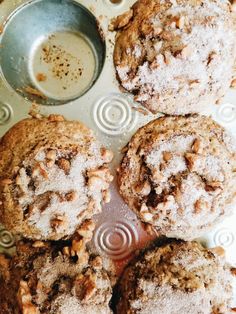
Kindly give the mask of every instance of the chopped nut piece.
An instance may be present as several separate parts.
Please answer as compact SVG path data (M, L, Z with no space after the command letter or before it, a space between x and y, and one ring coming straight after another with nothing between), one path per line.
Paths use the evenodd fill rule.
M71 255L73 256L77 255L78 256L83 252L85 251L85 241L83 239L77 240L79 239L74 239L72 242Z
M21 167L17 166L15 168L14 166L13 173L14 175L15 173L15 175L19 172L20 168Z
M70 171L71 166L69 161L63 158L62 158L57 161L58 167L64 171L66 175L68 175Z
M232 80L231 85L232 88L236 88L236 78Z
M36 306L33 305L31 301L32 301L32 298L29 287L27 282L22 280L20 283L18 293L18 301L21 306L22 310L22 314L38 314L40 313Z
M28 304L23 306L23 310L22 314L38 314L40 313L38 309L32 304Z
M142 211L141 213L140 211L140 216L143 221L148 222L152 221L153 217L153 214L149 212L146 212Z
M93 213L94 209L95 209L96 205L95 201L92 199L91 199L88 204L87 211L89 213Z
M98 256L94 258L91 262L91 266L92 266L96 269L101 269L103 265L102 260L100 256Z
M191 56L192 52L192 48L189 46L185 46L182 50L180 54L182 58L186 59Z
M87 266L88 264L90 255L89 254L86 250L86 248L84 248L84 251L79 255L78 256L78 261L80 265L82 265Z
M175 199L173 195L169 195L166 199L165 201L161 202L157 205L157 209L160 211L166 212L164 211L168 210L175 202Z
M36 241L31 245L35 248L41 248L45 246L45 243L41 241Z
M153 236L153 235L157 235L157 232L155 228L151 225L147 223L146 223L142 225L144 226L143 227L145 231L146 231L148 235Z
M236 0L232 0L231 3L231 12L234 12L235 14L236 10Z
M43 117L43 115L39 112L39 108L37 103L33 102L29 112L28 114L33 118L38 119L42 119Z
M1 274L4 278L4 280L8 281L10 278L9 265L10 267L10 260L4 256L5 255L0 254L0 272Z
M149 211L149 209L145 203L143 203L140 208L140 212L144 212Z
M168 65L171 63L171 54L169 52L165 51L163 55L165 64Z
M28 86L24 88L24 91L29 94L35 96L40 97L38 98L46 99L47 97L40 91L36 89L31 87L32 86Z
M203 200L204 199L200 199L196 201L194 205L195 210L194 211L195 214L198 214L205 210L208 210L210 206L208 202Z
M185 154L185 158L187 161L187 165L190 171L194 171L196 164L196 163L198 159L197 155L192 153L187 153Z
M151 191L151 187L148 181L146 181L142 183L138 183L135 188L136 192L140 194L145 196L149 195Z
M171 32L165 31L163 31L160 35L160 36L163 40L170 41L171 41L173 36L172 36Z
M109 26L109 31L113 31L122 28L129 23L130 20L133 16L133 11L131 8L130 10L119 16L111 20L111 22Z
M224 257L225 255L225 251L223 247L219 246L218 247L212 248L211 251L215 254L221 257Z
M153 171L153 179L156 181L161 181L165 178L164 177L160 172L159 170L155 169Z
M183 207L179 207L177 211L180 216L184 215L184 211Z
M202 154L203 153L202 142L201 143L200 139L197 138L194 142L192 146L192 149L194 153Z
M77 297L81 300L88 301L94 294L96 290L96 275L94 274L89 273L84 275L82 274L78 275L75 282L76 293Z
M0 185L5 186L6 185L10 185L14 182L10 179L4 179L0 180Z
M91 220L86 220L80 227L77 231L78 234L83 237L89 239L91 239L93 235L93 232L95 228L95 223Z
M104 191L105 190L109 188L109 183L105 182L104 180L99 177L96 176L90 177L88 181L88 187L93 190L96 189L101 189L101 187Z
M232 275L235 276L236 276L236 268L233 268L232 266L231 271Z
M57 229L62 228L60 227L64 227L64 229L67 225L67 220L65 216L57 215L59 216L55 216L57 217L51 220L51 227L56 230Z
M78 196L76 191L74 191L67 193L65 196L66 200L69 202L75 201L77 199L77 195Z
M45 171L43 163L40 162L39 165L39 170L41 175L46 179L48 179L48 174L46 170Z
M50 160L55 160L56 158L56 151L54 150L49 150L46 155L46 158Z
M212 181L214 182L208 182L206 186L206 191L215 191L219 189L219 190L223 190L224 186L223 186L222 182L216 181Z
M32 175L34 177L38 177L36 176L40 175L46 179L48 179L48 174L46 170L45 171L44 166L42 162L38 163L34 169L33 168Z
M182 193L179 187L176 187L175 191L174 189L174 195L176 202L180 205L182 201Z
M133 110L138 112L145 116L149 115L148 114L148 112L142 108L132 107ZM125 147L121 150L121 154L122 152L124 154L127 150L129 148Z
M65 121L65 118L61 115L51 114L48 116L48 120L52 122L60 122Z
M17 176L15 181L16 185L21 185L22 184L21 179L21 177L19 175Z
M183 16L179 17L176 21L176 25L179 29L183 29L185 25L185 18L186 17Z
M172 154L169 152L163 152L163 157L164 161L168 162L168 161L172 159Z
M157 69L159 66L159 62L158 64L157 60L155 60L150 64L150 68L153 69ZM141 111L137 109L139 108L134 108L133 106L133 109L140 112ZM147 113L146 114L143 115L148 115L148 112L146 112L145 110L143 111Z
M104 148L101 148L101 155L103 159L106 163L110 163L112 160L114 156L113 152Z
M41 293L42 292L44 288L42 283L39 281L38 281L36 289L37 293Z
M32 171L32 177L36 177L40 174L39 165L37 165Z
M71 255L70 250L70 248L68 247L64 247L62 251L65 256L70 256Z
M160 170L163 171L167 168L167 166L166 162L164 162L160 164Z
M127 145L123 147L120 152L123 154L125 154L128 150L129 149L128 145ZM119 172L119 168L118 167L117 172ZM134 110L134 107L133 108Z
M155 189L156 194L161 194L163 190L164 189L160 186L157 186Z
M155 27L154 30L154 36L157 36L162 33L163 29L160 27Z
M51 168L55 165L55 161L51 160L46 162L46 166L49 168Z
M109 169L104 167L96 170L94 170L88 171L87 175L89 176L87 177L98 177L107 182L112 182L113 178L113 177L110 173Z
M109 203L111 200L111 194L109 190L104 190L102 193L103 201L105 204Z
M194 88L200 84L200 80L196 79L194 80L190 80L189 83L190 87Z
M86 282L85 294L84 299L86 301L87 301L92 298L92 297L95 293L96 291L96 285L94 281L90 281Z
M153 26L146 23L142 23L141 26L141 32L143 35L147 35L152 33L153 31Z
M216 59L217 55L215 52L213 52L209 54L208 59L207 65L209 65L212 61Z

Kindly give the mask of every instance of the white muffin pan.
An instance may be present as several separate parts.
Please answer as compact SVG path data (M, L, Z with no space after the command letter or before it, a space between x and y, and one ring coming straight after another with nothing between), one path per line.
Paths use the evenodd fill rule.
M92 129L101 143L111 149L115 156L112 166L112 171L114 175L122 157L121 150L126 144L137 129L158 116L150 114L146 115L136 110L140 105L134 102L131 95L121 92L115 76L115 70L113 65L114 33L108 32L108 25L111 18L124 12L136 1L132 0L82 0L78 1L62 0L36 0L32 1L18 0L3 0L0 5L0 64L1 68L0 79L0 137L13 125L20 120L27 117L32 104L33 98L29 95L28 99L23 91L26 86L16 87L9 78L5 71L6 56L2 56L1 49L5 49L10 66L16 66L20 53L16 54L14 50L14 41L10 40L12 49L2 46L8 43L6 36L11 36L7 32L9 23L14 23L14 19L23 12L26 7L38 2L45 3L51 2L60 5L72 2L81 4L91 12L99 22L100 26L103 31L106 45L104 66L102 58L96 57L99 64L93 67L95 72L100 67L98 77L89 82L87 92L75 99L76 94L65 95L54 92L51 96L50 104L41 99L36 102L44 104L40 107L40 112L44 114L54 113L64 115L67 119L79 120ZM145 246L151 238L143 229L136 217L123 201L119 195L115 178L111 187L112 195L111 201L108 205L104 206L103 213L96 217L97 225L91 245L91 249L104 256L115 265L118 273L130 259L134 251ZM225 248L227 261L236 267L236 213L199 240L208 247L221 246ZM60 18L57 25L50 28L51 20L37 17L34 22L42 28L42 23L49 23L47 30L37 49L52 38L58 46L63 47L64 55L58 58L65 58L65 54L73 55L81 61L87 58L84 54L80 55L78 47L71 47L73 40L69 40L65 33L71 31L60 26L60 21L63 25L63 13L58 12ZM202 113L209 115L228 130L236 137L236 90L230 90L221 104L212 106L211 111ZM9 232L0 226L0 252L9 252L13 251L14 242L13 238ZM28 51L28 56L20 55L26 64L24 68L19 67L15 74L19 78L14 80L20 85L20 78L27 74L21 72L36 62L37 71L40 71L39 63L33 60L35 56L32 51ZM49 79L54 80L53 84L44 86L42 81L38 86L34 86L47 95L47 88L54 88L56 83L56 78L49 75L52 67L42 67L42 72L46 71ZM30 39L28 32L20 34L15 47L22 46L22 42ZM86 79L86 70L91 63L91 58L83 65ZM31 76L26 83L33 87L36 83ZM28 49L35 49L34 42ZM58 78L59 89L63 85ZM91 50L94 43L89 42ZM236 307L236 294L234 307ZM20 23L25 23L23 18Z

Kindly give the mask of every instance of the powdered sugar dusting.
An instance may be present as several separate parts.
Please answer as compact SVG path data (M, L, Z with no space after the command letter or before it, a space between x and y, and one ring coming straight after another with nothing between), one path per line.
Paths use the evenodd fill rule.
M124 88L132 92L134 89L137 94L136 100L144 103L147 107L153 111L181 114L200 110L196 107L197 103L210 101L219 99L226 91L229 86L232 79L233 64L235 57L235 35L229 15L226 2L224 4L216 1L204 1L202 5L188 5L188 3L181 5L173 1L171 7L158 13L152 12L149 18L149 32L146 32L144 38L139 38L143 47L135 45L132 41L126 44L134 55L136 59L140 57L142 53L137 53L137 48L146 52L148 60L142 60L135 69L135 76L132 63L128 64L124 58L116 64L117 72ZM184 18L183 26L177 26L175 19ZM138 15L129 25L133 25L138 22ZM183 48L187 47L188 54L185 57ZM129 32L129 27L122 32L125 34ZM153 36L153 32L160 30L157 35ZM176 103L172 104L174 95ZM134 60L135 65L138 60ZM138 29L142 29L141 25ZM163 9L165 5L163 2Z
M168 141L164 141L156 142L161 144L156 147L155 142L154 148L145 158L148 167L154 171L158 168L164 180L155 179L155 174L152 179L152 185L156 186L156 191L160 194L165 191L172 190L175 186L180 192L176 195L174 191L174 198L166 203L157 205L157 212L153 207L152 212L157 213L161 210L162 214L159 218L156 223L157 228L168 228L169 221L181 221L182 226L209 224L217 218L222 208L217 208L215 200L217 192L206 192L205 180L208 182L223 182L225 179L222 161L219 156L205 155L196 155L193 172L189 172L189 166L185 156L189 151L191 154L194 141L199 137L192 135L186 136L180 135L176 135ZM181 175L185 172L189 174L180 179L179 183L172 182L174 176ZM165 151L171 154L170 159L166 163L164 159Z
M84 314L92 314L90 313L97 314L102 314L100 313L107 314L111 314L111 311L108 306L95 305L89 304L90 305L83 304L74 296L68 295L64 295L58 297L52 306L52 308L55 307L57 311L57 314L68 314L68 309L70 314L79 314L77 313ZM53 314L55 313L53 309L52 310L49 314Z
M166 117L155 120L138 131L131 141L122 165L119 178L120 182L120 191L129 205L143 221L154 226L157 232L166 236L190 240L200 236L225 216L231 214L234 202L236 176L234 172L235 166L235 153L228 149L228 144L222 142L223 128L210 123L211 119L195 115L186 117Z
M214 255L210 252L201 248L195 243L174 243L148 251L140 261L133 265L129 266L121 281L120 288L122 295L118 308L120 311L143 314L153 313L154 308L156 313L171 314L181 313L208 314L217 311L221 313L229 313L232 299L232 276L230 273L228 265L226 265L224 258Z
M55 157L54 160L48 161L47 156L48 151L41 149L35 154L31 155L28 159L24 161L24 167L20 171L20 179L23 184L26 193L20 198L19 202L22 207L25 214L27 224L37 229L40 234L39 238L42 237L46 239L55 234L60 237L63 235L67 237L74 233L78 225L84 220L89 218L101 210L101 204L103 200L103 192L108 189L111 178L108 173L105 165L104 172L92 174L93 178L88 179L88 171L95 171L105 164L105 161L101 154L101 147L99 143L91 141L87 153L78 151L73 157L73 151L54 150ZM32 179L26 176L24 169L32 168ZM99 178L100 174L104 178Z

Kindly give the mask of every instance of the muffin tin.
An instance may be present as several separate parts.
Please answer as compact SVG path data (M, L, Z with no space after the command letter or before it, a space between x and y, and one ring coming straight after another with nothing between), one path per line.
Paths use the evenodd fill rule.
M132 96L122 92L116 79L112 56L113 52L115 33L108 32L108 25L111 18L124 12L136 1L120 0L37 0L31 1L17 0L11 1L3 0L0 4L0 62L1 73L0 82L0 137L14 124L26 117L31 107L34 102L41 104L40 112L44 114L54 113L63 115L68 119L79 120L92 129L100 142L112 150L115 156L112 166L114 176L122 156L121 150L138 128L161 115L153 115L141 110L141 106L133 101ZM125 204L119 195L115 179L111 187L112 197L111 201L96 218L97 225L91 245L91 249L102 255L114 264L118 274L130 259L135 250L143 247L154 237L147 234L134 214ZM236 213L199 240L207 247L221 246L225 247L227 260L236 267ZM230 90L221 104L212 106L211 110L202 114L210 115L236 137L236 91ZM12 253L14 249L14 240L11 233L0 227L0 252ZM43 59L43 48L49 56L49 64ZM69 65L69 73L63 66L67 61ZM42 92L35 97L35 88ZM82 46L81 51L77 48Z

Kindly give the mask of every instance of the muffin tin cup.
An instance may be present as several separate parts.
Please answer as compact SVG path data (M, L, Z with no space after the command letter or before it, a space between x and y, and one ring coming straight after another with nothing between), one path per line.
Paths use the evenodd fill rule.
M0 53L2 74L7 82L12 88L23 96L40 104L51 105L63 104L72 100L78 98L91 88L99 76L103 68L106 51L103 32L99 29L99 24L95 16L83 6L74 1L40 0L36 0L25 4L16 9L9 17L2 33L1 43L2 47Z
M1 19L3 29L0 39L1 70L0 91L0 137L14 124L26 117L33 102L45 105L39 108L43 114L55 113L64 115L68 119L81 121L93 130L99 141L113 151L115 156L112 165L112 170L114 175L122 157L121 150L129 140L136 130L161 115L145 114L137 110L142 106L134 102L131 95L121 92L115 76L115 70L113 65L114 33L108 32L108 25L111 18L126 11L135 1L124 0L120 1L103 0L98 2L93 0L70 1L62 0L37 0L29 2L21 0L16 4L11 1L4 0L0 5ZM145 246L154 236L148 235L135 215L127 206L119 195L115 177L114 181L111 186L112 197L111 202L104 207L102 213L95 218L97 225L91 245L91 249L114 263L116 270L119 274L133 255L134 251ZM51 86L48 81L50 77L48 68L44 71L38 62L38 52L40 48L51 40L53 46L55 42L62 46L65 52L74 56L78 51L80 44L71 50L74 43L72 38L84 42L87 49L93 53L95 62L94 75L85 89L77 89L78 93L67 94L68 90L62 95L58 92L52 91L55 85L62 86L59 77ZM226 258L231 264L236 265L236 228L236 214L199 239L206 247L223 246L226 251ZM212 116L214 120L226 128L236 137L236 94L235 90L230 90L221 104L212 106L211 110L203 113ZM22 87L33 87L49 97L45 99L29 95ZM5 235L1 236L4 230L0 231L0 251L12 250L13 243L5 245ZM44 74L47 79L40 82L38 74ZM84 58L86 62L85 70L91 65L89 59ZM76 56L82 60L85 55L80 53ZM83 28L78 20L78 16L83 20ZM39 15L38 6L43 10ZM37 34L34 25L38 25ZM68 25L74 28L68 31ZM54 33L56 37L49 39ZM96 37L90 37L90 32Z

